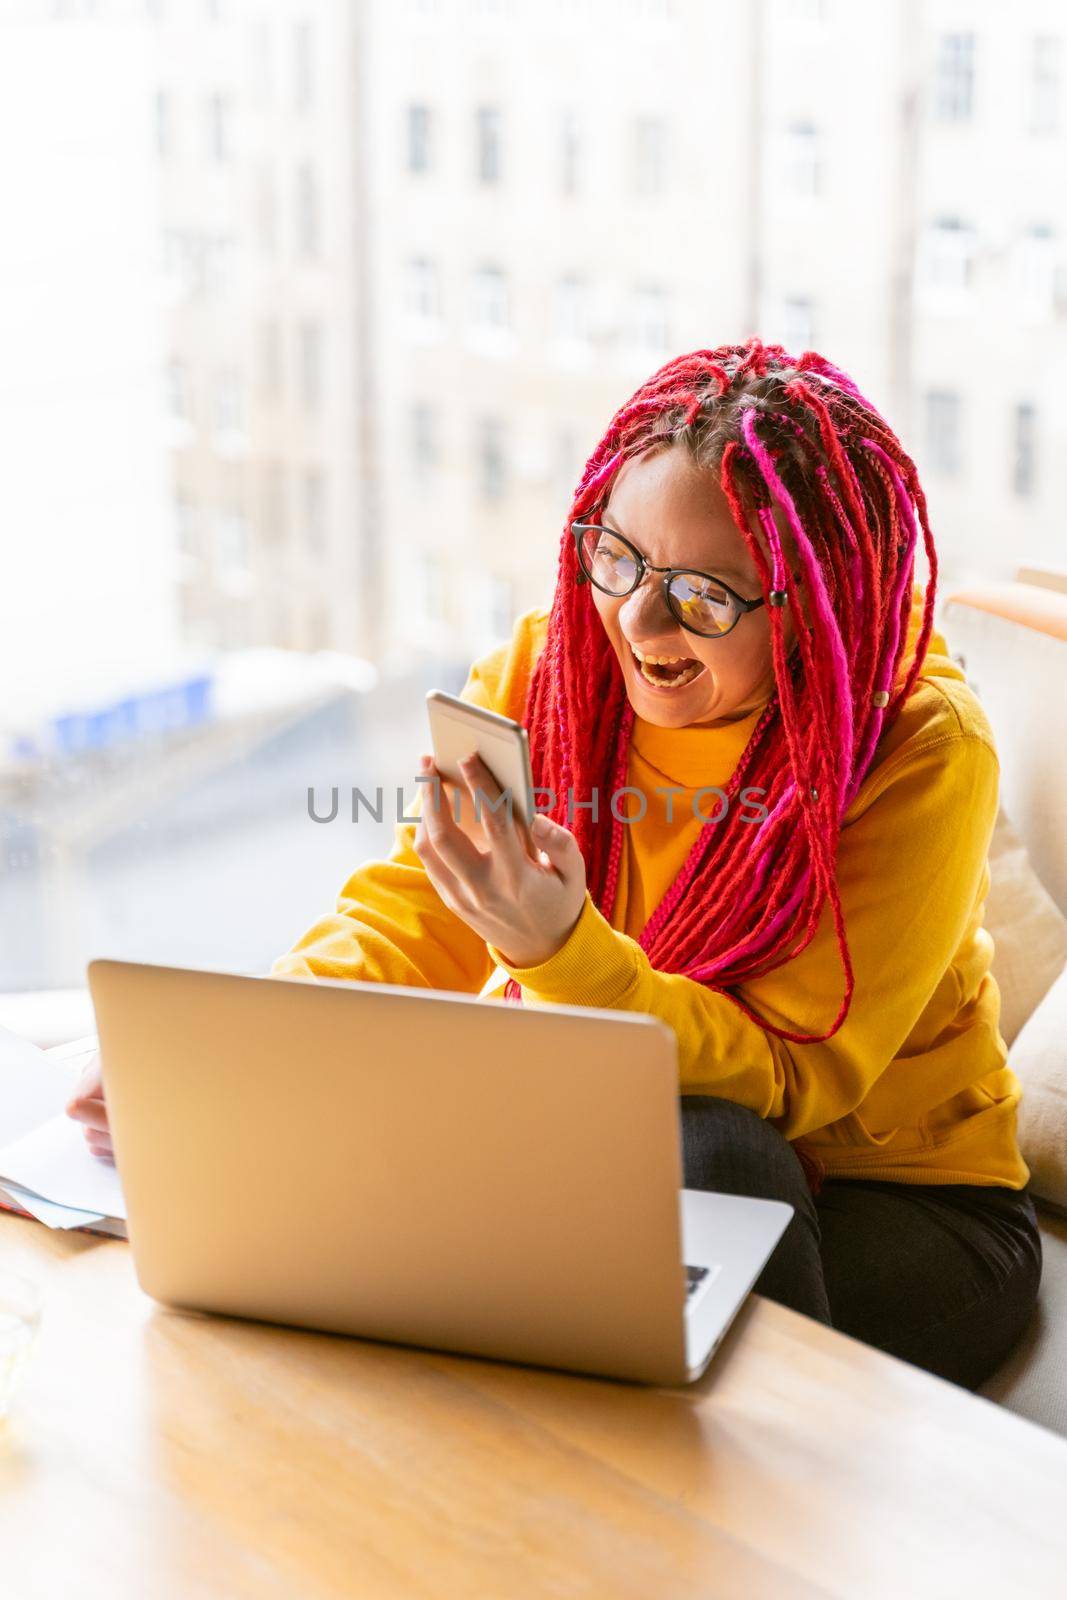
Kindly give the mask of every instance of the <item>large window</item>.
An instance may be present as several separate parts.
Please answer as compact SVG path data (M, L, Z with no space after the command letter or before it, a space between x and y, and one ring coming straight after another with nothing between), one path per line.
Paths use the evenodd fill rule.
M332 903L346 874L391 845L391 833L311 827L300 815L307 782L409 782L423 724L426 688L459 688L471 658L508 635L516 614L552 604L563 522L611 416L671 356L759 334L797 355L817 349L879 406L922 474L946 593L966 578L1010 579L1024 535L1028 562L1063 566L1057 483L1067 448L1059 369L1067 325L1067 5L834 0L542 0L221 0L106 0L0 0L0 62L10 136L0 143L0 302L7 310L0 356L0 684L0 986L82 983L90 954L260 970ZM166 702L199 719L93 758L69 742L116 726L181 668L208 680ZM352 707L363 662L381 674L377 690Z

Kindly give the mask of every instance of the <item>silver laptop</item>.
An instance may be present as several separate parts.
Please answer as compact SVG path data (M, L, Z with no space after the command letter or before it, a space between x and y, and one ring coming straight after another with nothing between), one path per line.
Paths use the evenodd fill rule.
M523 1006L399 986L254 978L98 960L89 967L115 1155L127 1203L129 1236L138 1281L146 1293L171 1306L656 1384L683 1384L699 1377L793 1214L785 1203L682 1190L676 1046L672 1031L651 1016L561 1006Z

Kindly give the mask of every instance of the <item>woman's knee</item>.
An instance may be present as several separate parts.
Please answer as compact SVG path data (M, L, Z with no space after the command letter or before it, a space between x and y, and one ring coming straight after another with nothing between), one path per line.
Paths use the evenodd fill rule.
M680 1102L685 1187L783 1200L800 1210L815 1212L804 1170L787 1139L754 1111L727 1100L709 1095L683 1095Z
M804 1171L789 1142L757 1113L715 1096L681 1096L684 1184L690 1188L783 1201L795 1212L755 1285L760 1293L827 1324L830 1319L819 1251L819 1221Z

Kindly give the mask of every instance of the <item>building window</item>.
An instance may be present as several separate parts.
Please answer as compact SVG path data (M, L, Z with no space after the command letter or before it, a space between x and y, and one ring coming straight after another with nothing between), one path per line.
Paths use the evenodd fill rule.
M182 361L172 360L167 366L167 411L172 420L187 424L192 424L192 410L191 389L188 368Z
M959 217L939 217L928 226L924 243L922 278L925 287L940 291L958 292L967 290L971 284L975 243L973 229Z
M504 423L499 417L484 417L479 421L477 437L478 467L478 482L482 498L487 501L497 501L505 495L507 488L507 470Z
M798 356L814 345L814 309L812 299L802 296L786 296L783 305L783 322L782 341L789 354Z
M227 163L232 157L232 106L224 96L216 93L209 96L205 108L207 149L209 158L216 163Z
M266 318L260 324L258 334L258 367L257 376L259 393L264 400L275 401L280 397L282 386L282 344L280 324L278 318Z
M263 542L268 545L279 545L285 539L287 526L286 503L286 481L283 465L279 462L271 462L266 465L260 480L260 508L259 523Z
M410 424L411 457L414 473L419 480L425 481L437 467L439 462L439 414L437 408L425 402L420 401L414 403L411 409Z
M562 194L572 196L578 192L580 185L580 137L577 113L571 108L563 112L561 127L560 162L560 183Z
M259 249L265 254L272 255L276 253L278 241L278 224L277 189L274 172L264 166L258 171L255 181L254 204L256 238Z
M490 107L479 107L476 112L476 140L477 144L476 165L477 177L481 183L492 184L500 182L502 177L502 120L500 110Z
M301 406L306 413L314 414L321 409L323 381L323 342L321 324L313 321L303 321L299 329L299 365Z
M419 586L418 607L423 625L432 628L438 628L446 621L447 611L448 566L436 551L423 551L415 569L421 579Z
M1044 315L1051 314L1053 302L1056 272L1056 244L1054 232L1048 225L1036 224L1027 229L1020 240L1017 255L1018 294L1023 305L1029 312Z
M961 402L958 393L945 390L927 391L925 402L927 453L931 469L946 476L958 476L961 465Z
M489 617L491 629L494 635L506 639L511 635L515 618L514 584L510 579L494 574L489 574Z
M1047 134L1056 132L1059 125L1060 80L1061 70L1061 43L1058 37L1040 34L1031 41L1029 69L1027 119L1029 131L1034 134Z
M437 263L425 257L415 257L408 260L405 277L405 309L410 319L423 323L437 323L441 317L441 300L440 279Z
M552 475L556 493L569 509L582 475L582 470L586 459L582 449L584 434L569 425L558 429L555 435L552 453Z
M170 97L166 91L161 89L156 94L154 100L154 124L156 151L159 158L165 160L172 154L172 114Z
M412 173L427 173L431 167L431 115L430 108L424 104L412 104L407 109L407 170Z
M199 514L197 506L183 495L178 495L173 503L174 535L177 549L180 555L188 560L194 560L200 555L199 526Z
M634 289L631 299L630 343L634 349L645 355L652 356L664 353L668 347L669 335L666 293L655 285L640 285Z
M471 319L474 327L496 331L506 330L509 325L510 317L508 286L505 273L495 266L485 265L476 269L472 275L471 286Z
M332 632L330 612L326 606L321 605L312 608L308 615L306 637L308 650L329 650L332 639Z
M298 252L304 259L315 259L320 253L320 241L319 190L314 170L309 163L304 163L298 169L296 177L296 211Z
M1033 495L1036 487L1037 450L1036 431L1036 409L1031 402L1021 402L1015 406L1013 416L1013 441L1012 488L1015 495L1027 499Z
M301 489L304 545L308 553L313 556L322 556L326 549L326 498L324 473L318 468L308 468L303 473Z
M553 306L553 331L555 339L561 344L572 345L586 344L588 337L588 288L584 279L575 275L568 275L559 280L555 288Z
M634 120L632 134L633 163L632 168L632 184L635 194L648 197L662 194L666 186L666 126L662 119L655 117L639 117Z
M259 18L252 25L250 37L250 73L253 102L261 108L269 105L273 97L273 38L270 23L267 19Z
M820 132L814 124L806 120L798 120L789 124L786 130L784 153L784 185L789 193L803 197L814 197L820 195L822 188L822 161Z
M299 112L306 112L311 108L314 98L314 28L309 20L300 20L295 25L293 35L294 46L293 57L294 77L293 84L295 109Z
M235 367L224 367L216 374L214 396L214 421L216 434L225 437L239 435L243 432L243 397L240 373Z
M243 571L249 565L249 546L247 524L243 514L234 510L223 510L216 515L214 544L216 561L222 571Z
M933 113L938 122L957 123L969 121L973 114L975 66L975 38L973 34L953 32L941 36L937 44L934 73Z

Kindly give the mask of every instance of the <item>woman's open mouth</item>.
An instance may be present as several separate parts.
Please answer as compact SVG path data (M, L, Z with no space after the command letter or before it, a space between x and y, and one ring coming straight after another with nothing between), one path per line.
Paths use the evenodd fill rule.
M638 672L643 681L655 688L670 690L678 689L693 681L704 669L704 663L692 658L644 655L633 646L629 645Z

